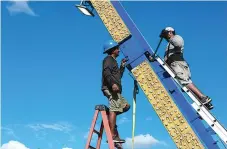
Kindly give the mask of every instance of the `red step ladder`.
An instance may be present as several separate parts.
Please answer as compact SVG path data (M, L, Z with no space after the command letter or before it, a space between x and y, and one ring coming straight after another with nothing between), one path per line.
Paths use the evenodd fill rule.
M108 120L108 116L107 116L109 112L109 108L107 106L103 105L96 105L95 108L95 112L91 126L89 133L88 138L85 149L100 149L101 142L103 133L104 128L105 129L108 142L109 148L110 149L114 149L114 144L111 133ZM101 113L102 119L101 126L99 131L95 130L95 127L96 123L99 113ZM90 145L91 140L94 132L95 133L98 135L98 140L96 146L96 148Z

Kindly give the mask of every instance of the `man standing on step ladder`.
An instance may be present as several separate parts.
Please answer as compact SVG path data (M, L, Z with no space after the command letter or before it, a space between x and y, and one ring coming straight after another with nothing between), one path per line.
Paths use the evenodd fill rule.
M209 110L213 109L213 105L211 103L211 99L207 96L206 96L192 83L191 79L191 75L189 67L187 63L183 57L184 43L184 41L182 37L178 35L176 35L175 30L171 27L165 27L167 28L163 29L160 35L160 38L164 38L168 42L165 53L164 58L165 62L172 68L176 75L178 80L179 80L182 85L186 85L188 89L189 89L197 96L201 103L205 105Z
M104 47L104 54L109 54L104 58L103 62L102 77L102 91L104 95L108 98L109 102L109 122L111 133L113 138L113 142L118 143L123 143L126 141L122 139L120 139L117 128L116 123L117 115L121 114L129 110L130 109L130 105L128 103L121 94L122 92L121 78L122 78L125 69L125 65L126 61L124 58L121 62L120 69L118 66L116 59L119 55L120 50L119 49L119 44L116 42L112 40L105 42L103 49Z

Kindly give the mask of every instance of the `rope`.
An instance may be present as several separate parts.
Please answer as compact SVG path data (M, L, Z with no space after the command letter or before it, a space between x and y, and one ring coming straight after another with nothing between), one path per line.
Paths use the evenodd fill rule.
M164 38L160 38L160 40L157 47L156 48L156 49L153 55L151 56L154 58L155 58L160 45L163 39Z
M133 114L132 129L132 149L134 149L134 140L135 128L135 124L136 116L135 118L136 114L136 94L140 93L139 92L138 85L136 80L134 80L134 84L133 97Z

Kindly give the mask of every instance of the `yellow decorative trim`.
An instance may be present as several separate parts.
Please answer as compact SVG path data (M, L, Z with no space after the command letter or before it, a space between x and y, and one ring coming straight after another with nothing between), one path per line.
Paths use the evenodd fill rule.
M147 61L145 61L139 65L132 70L132 72L141 87L148 99L151 104L161 120L163 124L172 138L179 149L204 149L204 148L200 141L178 108L158 78L156 74L151 67Z
M104 24L114 40L119 43L127 38L131 35L127 27L117 12L113 6L110 1L106 0L90 0L93 6L96 10Z

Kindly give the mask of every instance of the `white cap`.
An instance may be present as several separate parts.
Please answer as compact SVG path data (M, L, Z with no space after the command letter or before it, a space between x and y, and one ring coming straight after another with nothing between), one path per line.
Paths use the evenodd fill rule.
M168 31L172 31L173 33L174 29L171 27L166 27L165 30Z

